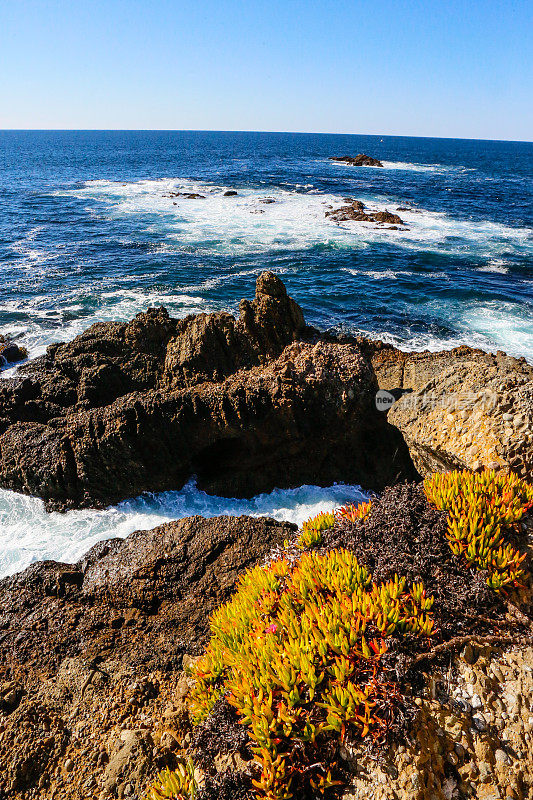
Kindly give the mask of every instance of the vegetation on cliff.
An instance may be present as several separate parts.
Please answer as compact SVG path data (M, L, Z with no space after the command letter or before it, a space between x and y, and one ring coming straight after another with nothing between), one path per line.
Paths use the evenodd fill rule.
M533 488L515 476L488 471L478 474L457 471L428 478L423 486L412 484L392 488L370 502L313 517L270 563L252 568L240 579L234 597L211 616L211 637L206 652L193 667L194 682L189 697L190 718L200 728L221 705L246 729L252 762L250 792L266 800L285 800L339 793L350 779L339 756L341 747L359 747L376 752L408 727L412 707L407 680L411 666L459 639L459 634L490 631L493 624L501 631L507 593L522 585L527 574L526 553L520 550L520 521L533 504ZM165 795L159 782L152 789L152 797L189 798L183 781L179 792Z

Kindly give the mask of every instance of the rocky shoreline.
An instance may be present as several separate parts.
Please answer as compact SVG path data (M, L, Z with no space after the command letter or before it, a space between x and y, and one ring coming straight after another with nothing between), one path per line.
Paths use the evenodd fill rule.
M151 309L128 323L98 323L68 344L50 346L45 356L24 366L19 377L0 383L0 486L41 497L49 510L86 507L103 507L144 492L181 488L195 473L200 489L228 496L249 496L276 488L288 488L307 483L354 482L376 491L398 478L411 479L415 474L407 449L398 433L375 407L376 379L356 340L338 341L306 326L301 309L287 294L283 283L271 273L263 273L259 278L254 301L242 300L238 320L226 313L202 314L182 320L171 319L165 309Z
M447 554L446 520L410 482L449 469L512 471L531 482L533 474L533 368L523 360L464 347L441 353L408 353L366 338L324 334L306 325L301 310L274 274L261 274L253 301L242 301L238 320L228 314L202 314L179 321L155 308L127 323L99 323L69 344L55 346L0 386L0 485L42 497L50 510L102 506L144 491L179 488L194 472L205 489L235 495L310 482L352 481L385 493L367 518L339 523L318 539L324 555L339 547L354 551L382 581L399 571L424 583L436 598L437 646L426 662L427 646L403 653L421 665L402 679L406 733L388 742L377 759L371 749L346 740L335 759L349 786L344 798L405 798L449 800L455 797L527 800L533 793L532 546L530 514L513 531L526 559L524 585L504 602L487 588L475 570L463 568ZM96 545L76 564L41 562L0 583L0 799L143 798L158 771L193 753L203 799L253 797L250 744L222 709L202 727L191 728L187 699L192 680L188 671L209 640L209 615L230 597L244 570L279 557L299 559L295 525L248 517L189 518ZM388 396L387 412L375 406L378 390ZM405 672L405 661L395 661L398 675Z
M98 323L69 343L49 347L46 355L21 367L17 377L0 383L0 486L43 498L49 510L106 506L147 491L179 489L195 474L201 489L227 496L242 496L309 483L328 485L336 481L358 483L371 491L435 468L512 467L528 478L533 468L533 368L524 361L499 354L493 356L465 347L442 353L405 353L389 345L359 337L326 335L306 325L301 309L287 294L284 284L270 272L258 278L255 299L241 301L239 319L226 313L200 314L176 321L162 308L149 310L128 323ZM377 389L394 390L403 397L386 414L376 408Z

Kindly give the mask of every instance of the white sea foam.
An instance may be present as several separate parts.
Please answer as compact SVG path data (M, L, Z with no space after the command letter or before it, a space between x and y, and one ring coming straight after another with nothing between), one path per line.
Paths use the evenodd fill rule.
M326 488L308 486L287 490L275 490L268 494L262 494L248 500L242 500L208 495L197 488L192 480L180 491L143 496L101 511L86 510L47 514L40 500L0 489L0 577L22 570L33 562L46 559L62 560L68 563L75 562L95 543L108 538L123 537L137 529L149 529L171 520L193 515L208 517L219 515L235 515L268 516L301 524L304 520L320 511L330 510L348 502L357 502L368 497L358 486L339 484Z
M344 271L355 276L359 275L376 280L398 280L398 278L407 277L411 277L415 274L411 271L386 269L384 270L371 270L348 268L343 268ZM445 273L440 273L441 276L445 276Z
M180 291L166 292L140 287L136 289L122 288L98 292L98 304L90 310L85 310L80 300L92 296L91 287L81 290L77 289L64 293L59 304L53 309L49 308L50 298L48 294L36 295L25 302L22 315L19 301L11 300L0 303L0 314L23 316L20 322L11 322L0 327L0 334L6 336L27 348L31 359L41 355L51 343L70 341L95 322L110 321L126 321L151 306L164 305L174 317L180 317L206 310L207 305L203 297ZM14 370L5 370L0 373L1 378L10 377Z
M306 250L322 244L340 248L359 249L374 243L390 242L402 247L458 255L468 252L488 260L501 258L509 249L533 253L533 228L519 228L482 220L460 220L443 213L415 209L399 212L409 229L396 231L371 223L349 222L338 224L324 217L328 206L336 207L344 202L340 195L271 188L264 192L254 189L239 190L238 197L223 197L225 187L199 182L163 179L147 180L125 184L102 180L89 182L82 188L66 192L101 203L100 212L113 217L137 215L140 227L161 236L166 246L198 253L241 255L280 251ZM358 193L358 198L375 210L395 210L396 202L374 195ZM163 195L178 191L203 194L205 199L170 198ZM267 205L260 201L270 197L276 201Z
M494 301L463 306L458 310L460 322L465 331L465 335L473 333L485 338L493 345L492 349L497 348L517 357L527 354L530 360L533 352L533 307L511 302Z
M489 260L486 264L478 268L478 271L485 272L500 274L507 274L509 270L508 263L503 259L494 258Z
M481 349L493 353L500 349L516 357L525 356L529 362L533 364L533 307L517 303L500 301L478 302L469 302L450 299L445 302L434 300L426 304L428 312L443 325L449 325L458 332L448 337L434 335L429 332L411 332L407 327L404 335L380 333L362 328L356 331L360 334L379 339L407 351L413 352L425 350L432 352L447 350L464 345Z
M427 172L442 172L449 171L450 168L439 164L424 164L408 162L401 162L383 161L383 168L387 169L404 171Z

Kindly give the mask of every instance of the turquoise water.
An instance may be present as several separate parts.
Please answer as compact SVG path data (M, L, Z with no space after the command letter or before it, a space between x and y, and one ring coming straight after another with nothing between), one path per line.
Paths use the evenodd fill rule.
M0 333L11 335L37 356L52 342L70 339L96 320L127 319L150 305L164 304L177 317L201 310L236 309L240 297L253 295L256 277L265 267L279 273L311 322L321 327L368 333L409 348L437 349L465 343L525 356L533 364L533 144L408 138L316 135L179 132L0 132ZM0 575L12 572L39 558L76 559L96 541L192 513L266 513L296 521L360 495L358 487L304 488L243 501L209 497L190 484L179 492L139 498L103 512L46 513L39 501L0 490ZM359 198L376 210L408 205L411 210L399 212L409 227L404 231L383 230L370 223L335 224L325 218L326 207L341 204L344 196ZM330 162L328 156L366 152L383 160L384 168L355 168ZM174 191L199 192L205 198L193 200L165 196ZM223 197L227 189L236 189L238 197Z

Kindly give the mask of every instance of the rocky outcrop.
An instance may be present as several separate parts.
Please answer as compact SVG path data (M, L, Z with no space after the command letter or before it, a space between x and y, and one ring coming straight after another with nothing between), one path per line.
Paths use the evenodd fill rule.
M304 483L328 484L337 480L353 481L375 490L397 479L414 477L413 467L400 435L376 409L374 401L377 384L370 364L355 340L342 343L305 328L302 310L287 294L284 284L271 273L260 275L254 301L242 300L238 320L226 313L201 314L181 320L171 319L165 309L151 309L127 323L97 323L70 343L50 347L45 356L25 366L23 376L0 385L0 486L43 497L49 510L107 505L144 492L178 489L195 473L202 489L237 497Z
M433 671L424 689L415 701L417 707L409 741L392 746L380 761L346 747L343 753L346 765L355 773L351 788L344 796L344 800L366 800L372 791L373 800L430 800L446 800L468 796L484 800L507 798L511 800L529 800L533 791L533 721L530 708L533 697L533 648L524 646L505 652L500 647L467 647L450 665Z
M173 198L197 199L205 199L205 195L202 195L198 193L178 192L170 192L162 197Z
M0 370L22 361L27 358L27 350L23 347L19 346L0 334Z
M362 201L345 198L347 204L338 208L325 212L325 216L338 223L348 221L387 223L398 225L404 225L403 220L396 214L386 211L376 211L366 210Z
M130 535L127 539L99 543L76 565L43 562L0 582L0 798L92 796L96 787L110 797L122 797L128 784L140 799L149 774L169 758L176 741L165 733L177 720L170 697L175 698L175 684L181 672L184 653L194 654L205 640L209 613L229 596L241 571L261 560L294 531L294 526L269 519L223 517L208 519L193 517ZM159 724L147 725L153 714Z
M387 344L359 340L363 350L372 363L380 388L387 390L399 389L401 396L388 412L388 420L402 432L418 471L422 474L454 468L479 469L483 467L511 469L530 480L533 476L533 367L523 359L516 359L501 352L492 355L466 346L443 352L405 353Z
M383 167L383 163L379 160L365 154L359 154L354 157L348 155L339 157L330 157L330 160L341 163L347 164L351 166L364 166Z

